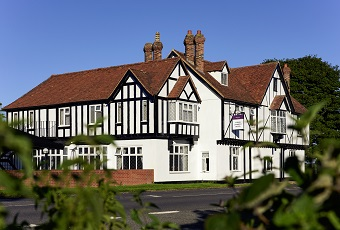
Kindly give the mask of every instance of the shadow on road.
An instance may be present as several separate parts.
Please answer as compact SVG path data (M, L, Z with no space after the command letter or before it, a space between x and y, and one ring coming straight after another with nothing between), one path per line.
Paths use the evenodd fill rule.
M199 210L195 210L193 211L197 216L197 220L195 223L185 224L180 226L181 229L186 230L199 230L204 229L204 222L207 217L214 214L220 213L220 211L212 210L203 210L205 211Z

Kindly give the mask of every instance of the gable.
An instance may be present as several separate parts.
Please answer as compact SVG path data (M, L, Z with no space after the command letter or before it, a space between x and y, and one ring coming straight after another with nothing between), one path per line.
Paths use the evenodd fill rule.
M190 101L201 102L201 100L194 84L190 77L191 76L180 76L168 96L169 99L180 99Z

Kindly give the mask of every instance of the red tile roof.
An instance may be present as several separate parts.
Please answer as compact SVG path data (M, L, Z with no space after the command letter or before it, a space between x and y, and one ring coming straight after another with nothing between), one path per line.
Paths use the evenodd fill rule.
M167 59L110 67L56 75L53 75L45 81L12 103L3 108L4 110L20 108L25 108L43 106L56 105L81 102L106 100L113 94L128 71L135 76L149 94L153 95L157 95L177 64L182 61L194 71L222 98L242 103L247 103L257 105L261 104L272 76L277 68L279 68L279 63L275 62L237 68L228 68L229 73L227 86L219 83L209 72L222 70L225 65L227 65L226 61L213 62L205 61L205 66L204 73L197 71L191 63L187 62L183 53L173 50ZM174 90L170 93L169 97L177 97L181 92L181 88L189 81L193 84L191 78L185 77L180 77ZM306 109L297 101L290 96L290 101L296 113L303 113Z
M279 110L285 98L285 96L283 95L279 95L275 96L269 108L271 110Z
M201 102L201 100L194 83L191 78L190 76L180 76L177 81L170 93L169 92L168 98L171 99L175 99L179 98L184 89L188 82L191 86L199 102Z
M190 78L189 76L180 76L174 86L170 93L169 92L168 98L175 99L175 98L179 98L184 89L185 86Z
M49 78L15 101L3 108L8 109L23 108L41 106L53 105L79 102L103 100L108 99L113 93L129 69L136 77L145 88L151 95L157 94L178 62L180 58L172 58L158 61L146 62L97 69L54 75Z

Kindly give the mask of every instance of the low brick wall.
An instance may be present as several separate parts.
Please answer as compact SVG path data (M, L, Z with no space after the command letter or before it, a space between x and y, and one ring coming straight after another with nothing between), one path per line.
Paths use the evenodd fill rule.
M50 170L34 171L34 179L28 179L24 182L28 184L36 183L41 186L50 185L48 186L69 187L83 186L98 187L98 181L102 179L111 184L112 185L128 185L151 184L154 182L154 169L143 169L141 170L93 170L89 171L77 170L70 170L66 171L60 170ZM7 172L12 175L19 178L23 176L23 172L18 170L8 170Z

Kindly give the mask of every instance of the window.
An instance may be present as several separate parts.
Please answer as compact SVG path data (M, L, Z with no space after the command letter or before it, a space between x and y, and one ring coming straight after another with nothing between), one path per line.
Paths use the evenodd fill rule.
M277 78L273 78L273 91L276 92L277 92L277 85L278 79Z
M209 172L209 152L202 152L202 171L205 172Z
M183 171L188 171L188 157L189 145L174 145L170 147L169 166L169 170L170 172Z
M105 146L90 146L92 147L84 146L78 146L78 158L82 159L85 163L89 164L92 168L93 169L99 170L103 169L107 169L107 147ZM85 167L80 166L76 168L82 169Z
M296 154L295 150L289 150L289 157L293 157L297 155Z
M197 105L196 105L185 103L180 102L179 105L179 120L181 120L187 122L197 122Z
M117 147L115 155L116 155L117 165L116 164L117 169L143 169L143 162L142 147Z
M272 157L264 157L264 171L272 171Z
M144 100L142 102L142 121L147 121L148 111L147 102L148 101Z
M176 119L176 102L169 102L168 107L169 105L168 112L168 120L171 121L175 121Z
M33 128L34 126L34 112L33 111L29 111L28 122L28 124L29 128Z
M286 133L286 115L285 111L276 110L272 110L271 113L271 132L278 133Z
M44 150L47 152L43 152L45 151L41 149L39 150L34 150L33 153L33 165L34 169L39 170L45 169L48 170L54 170L59 169L62 163L63 157L63 152L62 150L52 149L48 149Z
M90 124L93 124L97 122L101 122L102 116L102 109L101 111L102 106L100 105L91 105L90 108Z
M239 148L237 147L230 147L230 169L233 171L239 171L240 169L240 163Z
M19 123L18 118L18 114L19 113L15 112L14 111L12 121L12 125L14 128L18 128L18 124L19 126L18 121Z
M257 125L256 124L255 115L255 110L252 108L251 107L249 114L250 125L253 126Z
M66 126L70 125L70 108L60 108L59 111L59 125L62 126Z
M123 103L119 102L117 104L117 123L121 123L122 121L122 104Z
M228 85L228 74L223 72L221 74L221 84L226 85Z

